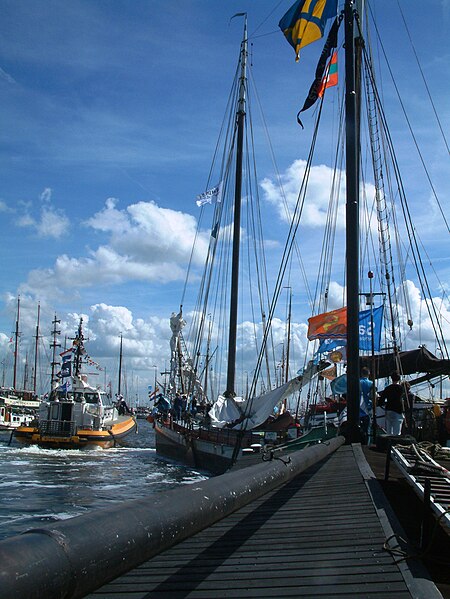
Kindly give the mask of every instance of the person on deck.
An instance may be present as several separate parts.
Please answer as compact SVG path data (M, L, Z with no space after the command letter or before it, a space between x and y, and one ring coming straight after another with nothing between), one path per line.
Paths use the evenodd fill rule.
M400 435L403 421L404 419L404 406L403 397L404 389L400 382L400 376L398 372L394 370L391 374L392 383L379 393L379 405L386 410L386 433L392 435Z
M174 399L174 403L173 407L174 407L175 418L176 420L180 420L181 419L182 411L182 398L178 392L177 392Z
M360 386L360 390L361 394L360 399L360 425L363 438L363 442L367 443L369 427L372 410L373 386L373 381L369 380L370 372L367 367L363 367L361 371Z
M416 396L411 392L411 386L409 382L404 382L402 386L404 394L403 395L403 405L405 412L405 426L407 434L413 434L413 424L414 426L413 413L414 401Z
M124 395L118 395L118 399L116 404L119 416L120 415L130 414L131 412L123 396Z
M187 397L184 393L181 397L181 408L182 416L185 417L187 413L187 409L188 405Z

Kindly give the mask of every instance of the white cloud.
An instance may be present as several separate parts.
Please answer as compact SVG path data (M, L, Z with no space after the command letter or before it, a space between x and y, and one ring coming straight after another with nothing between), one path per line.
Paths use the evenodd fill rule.
M86 225L100 231L120 234L128 232L129 227L129 220L125 211L120 211L115 208L118 201L117 199L111 197L106 200L105 204L105 208L86 221Z
M423 344L433 353L436 351L436 336L433 324L437 327L441 326L445 340L450 338L450 304L448 300L441 297L433 297L432 300L424 300L421 292L413 282L409 280L403 284L404 294L399 288L399 316L404 323L405 330L408 329L405 339L407 344L407 349L411 349ZM429 312L438 314L439 322L437 323L430 318ZM407 328L406 320L412 319L413 324L411 329ZM406 294L408 303L408 307L405 306L404 295ZM432 308L434 305L434 312Z
M135 262L160 262L169 263L176 262L187 263L189 259L191 250L196 232L197 222L193 216L182 212L160 207L154 202L140 202L130 205L124 210L116 209L117 199L109 198L106 203L105 208L86 221L87 225L97 230L110 234L109 245L119 253L132 256ZM206 253L209 240L209 234L201 233L197 239L197 252L194 258L199 262Z
M301 225L312 229L323 228L328 224L330 217L329 210L334 210L337 202L336 228L343 232L345 228L345 206L346 196L345 173L339 169L335 170L325 165L311 166L308 181L308 185L305 199L301 214ZM281 187L284 193L284 198L280 191L280 184L268 178L262 179L261 186L265 194L265 199L275 206L282 221L290 224L296 207L306 170L307 162L301 159L296 159L280 177ZM365 187L361 190L360 199L361 204L365 201L371 206L375 196L375 189L372 183L365 183ZM375 235L377 230L377 223L372 216L370 225ZM334 192L333 202L329 201L332 188ZM361 219L367 218L364 210L361 210Z
M109 235L108 244L100 245L96 250L90 250L88 256L72 257L66 254L58 256L52 268L34 270L30 272L26 283L22 288L27 291L48 293L53 288L58 295L68 288L83 288L109 284L119 284L136 281L155 281L166 283L183 279L185 275L185 268L191 256L191 248L196 232L196 219L188 214L160 207L155 202L141 202L128 206L126 210L117 210L117 199L108 198L103 209L86 221L85 225ZM40 223L36 223L29 215L22 216L22 226L32 226L48 235L53 231L54 235L63 233L66 220L58 221L54 211L52 220L49 208L44 207L42 212L45 216ZM200 233L197 237L198 250L194 258L199 263L206 252L210 233Z
M305 226L314 227L323 227L326 223L330 199L330 191L333 181L333 169L324 165L311 167L309 177L308 190L302 216L302 222ZM299 190L306 170L306 161L299 159L294 161L281 176L281 182L286 198L286 205L280 194L279 185L268 178L263 179L261 185L265 193L265 199L271 203L277 208L280 218L286 222L290 222L290 217L293 213L298 199ZM345 197L345 181L342 173L338 171L337 174L341 197ZM339 209L337 225L342 228L345 221L345 209L343 204Z
M169 316L162 318L155 316L137 319L128 307L100 302L92 305L82 313L70 312L63 317L60 324L61 333L60 340L73 338L81 316L83 320L88 354L106 368L107 375L114 382L118 366L120 335L123 334L123 358L126 371L141 380L141 385L152 384L155 364L159 373L164 370L170 356L169 341L170 337ZM425 343L430 351L435 352L434 334L420 290L409 280L406 284L410 305L410 315L414 322L413 330L406 336L403 349L411 349ZM255 366L255 346L254 333L261 340L263 323L247 320L239 324L238 335L239 372L248 373L250 380ZM36 318L36 302L32 296L23 294L21 298L21 346L20 353L22 362L27 348L30 357L33 353ZM304 365L308 350L307 333L307 316L302 320L293 320L291 325L290 364L291 376ZM272 325L272 335L279 378L283 344L286 340L286 324L283 318L274 318ZM450 305L435 297L434 302L441 315L441 322L446 337L450 338ZM41 307L41 323L46 323L42 333L46 348L50 345L49 326L55 312L45 302ZM340 307L344 290L342 286L334 282L329 286L329 309ZM12 330L18 298L9 295L5 300L10 316ZM0 333L0 348L3 354L8 350L9 337ZM400 304L400 316L403 321L407 317L404 308ZM187 314L188 327L193 315ZM272 383L275 376L272 371ZM48 374L48 367L43 368Z
M38 296L43 293L54 293L56 297L62 298L66 290L70 289L74 299L79 296L78 289L104 285L119 284L132 281L154 281L167 282L182 279L184 272L177 264L169 262L147 264L119 254L107 246L102 246L88 258L72 258L67 255L63 255L58 257L53 268L45 269L36 269L30 272L27 281L21 288L26 291L34 293Z
M63 236L68 230L70 223L63 210L56 208L51 205L52 190L46 187L39 197L42 203L39 212L35 217L33 214L33 206L31 202L19 202L19 207L23 209L23 213L19 215L16 221L17 226L22 227L26 227L34 229L38 236L42 238L50 238L57 239Z
M36 231L40 237L61 238L67 231L70 224L68 219L61 210L48 207L43 207L41 212L40 219L36 224Z
M16 224L20 227L34 227L36 226L36 222L30 214L26 213L18 217Z
M43 202L50 202L52 195L52 189L50 188L45 188L43 192L40 194L40 198L42 201Z

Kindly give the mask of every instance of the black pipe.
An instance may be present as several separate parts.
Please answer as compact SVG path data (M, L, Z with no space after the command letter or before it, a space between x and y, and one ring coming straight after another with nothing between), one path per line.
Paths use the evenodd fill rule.
M345 442L342 436L328 442L291 453L289 463L276 459L197 483L142 499L126 501L102 510L97 510L44 528L34 529L0 542L0 599L79 599L172 546L207 527L289 480L333 452Z

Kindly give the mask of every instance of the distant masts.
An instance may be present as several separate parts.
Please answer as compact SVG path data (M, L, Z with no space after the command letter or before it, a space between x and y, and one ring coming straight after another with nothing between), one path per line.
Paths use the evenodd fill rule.
M40 303L38 303L37 320L36 328L35 343L34 369L33 378L33 392L36 393L37 385L37 375L38 353L39 334L40 316Z
M60 365L59 361L56 360L56 354L57 348L62 347L58 340L58 336L61 334L61 330L57 328L61 321L57 318L55 313L54 319L52 322L53 328L51 333L52 335L52 342L50 346L52 350L51 375L51 387L53 388L54 384L58 382L58 380L55 374L55 367Z
M123 336L121 332L120 337L120 344L119 359L119 363L118 384L118 395L122 394L121 393L121 388L122 368L122 362L123 342Z
M20 335L19 331L20 309L20 295L17 301L17 312L15 332L15 341L14 354L13 377L13 388L16 389L17 377L18 350L19 336Z

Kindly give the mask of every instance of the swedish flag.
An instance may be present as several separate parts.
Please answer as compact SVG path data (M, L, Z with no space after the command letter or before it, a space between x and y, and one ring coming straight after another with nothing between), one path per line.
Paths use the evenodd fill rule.
M297 0L280 20L279 25L287 40L293 47L296 53L296 61L299 61L299 52L301 48L319 39L323 36L326 20L335 16L337 12L337 0Z

